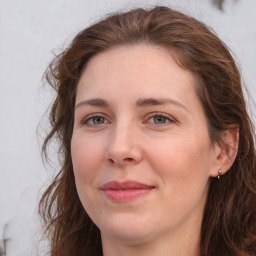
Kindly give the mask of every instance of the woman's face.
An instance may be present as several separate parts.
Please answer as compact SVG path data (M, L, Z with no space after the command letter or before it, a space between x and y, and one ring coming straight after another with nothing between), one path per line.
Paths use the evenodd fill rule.
M189 233L196 234L200 229L203 211L207 195L209 177L217 174L215 146L210 143L205 115L195 90L195 81L192 74L178 66L170 54L165 49L142 45L126 47L121 47L109 50L94 57L89 61L79 81L76 100L75 119L71 148L73 165L77 190L81 201L86 211L101 231L103 241L110 239L131 244L150 241L159 238L183 235Z

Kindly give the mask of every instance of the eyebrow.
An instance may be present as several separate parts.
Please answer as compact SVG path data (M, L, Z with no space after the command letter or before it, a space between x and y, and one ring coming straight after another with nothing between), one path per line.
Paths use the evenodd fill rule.
M75 108L76 110L79 107L87 105L92 106L104 107L108 107L110 105L107 103L108 102L104 100L99 98L94 98L92 99L84 100L78 103Z
M177 101L169 98L141 98L136 101L135 105L138 107L156 106L163 105L171 104L179 107L184 109L184 110L188 111L188 110L184 105ZM105 107L109 107L110 105L108 102L100 98L91 98L93 99L84 100L78 103L75 108L76 109L79 107L88 105L90 106Z
M138 99L136 102L136 106L140 107L151 106L165 105L170 104L175 105L182 108L187 111L189 110L184 106L184 105L177 101L169 98L158 98L160 99L154 98L146 98L144 99Z

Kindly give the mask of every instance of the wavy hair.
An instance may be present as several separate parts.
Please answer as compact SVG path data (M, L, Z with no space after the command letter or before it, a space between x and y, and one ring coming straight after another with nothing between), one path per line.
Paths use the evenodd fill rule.
M221 132L235 125L239 126L240 136L237 156L231 168L220 180L211 178L210 185L201 228L200 256L226 256L256 256L256 175L255 134L252 123L248 115L242 89L240 73L227 47L206 25L182 13L164 6L157 6L150 9L139 8L123 13L116 13L110 15L80 32L73 40L68 48L54 59L48 68L45 75L48 82L57 93L49 115L51 127L42 147L43 152L46 157L49 143L57 139L61 161L61 168L57 175L42 196L39 205L39 212L44 222L45 231L51 243L51 256L57 256L102 255L100 231L88 216L79 199L76 189L73 171L70 148L74 118L74 108L77 84L83 70L89 59L102 52L114 47L144 44L163 47L177 53L177 63L183 68L193 73L197 83L197 92L207 117L209 133L212 142L223 143L221 139Z

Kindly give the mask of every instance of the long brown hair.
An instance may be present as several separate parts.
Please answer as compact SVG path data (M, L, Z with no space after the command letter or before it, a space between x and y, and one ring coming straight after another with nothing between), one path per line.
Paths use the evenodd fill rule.
M50 113L51 130L45 140L42 148L46 157L50 141L58 139L59 151L61 158L61 169L41 198L39 211L44 221L45 229L51 243L51 256L57 256L102 255L100 232L88 216L79 199L75 185L70 149L74 116L74 107L77 83L88 60L99 53L120 45L135 45L141 43L160 46L174 51L178 54L177 63L194 74L197 82L197 91L207 117L210 137L213 142L221 143L220 133L235 124L239 126L240 134L239 146L236 159L229 171L220 179L211 179L209 191L202 224L201 233L200 255L205 256L227 255L242 256L256 256L256 177L255 136L252 123L246 111L246 106L242 90L240 74L234 60L224 44L212 31L199 21L179 12L163 6L157 6L149 10L141 9L135 9L125 13L112 14L101 21L87 28L79 33L68 48L54 59L46 73L46 78L49 83L56 91L56 97Z

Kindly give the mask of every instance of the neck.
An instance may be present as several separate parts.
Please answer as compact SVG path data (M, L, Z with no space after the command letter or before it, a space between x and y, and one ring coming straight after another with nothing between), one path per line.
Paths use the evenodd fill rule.
M118 241L109 239L102 237L102 241L103 253L104 256L133 256L137 255L144 256L189 256L199 256L200 232L200 224L196 231L194 227L185 231L180 229L180 233L176 232L172 234L164 234L156 239L152 241L132 243L122 243L122 241Z

